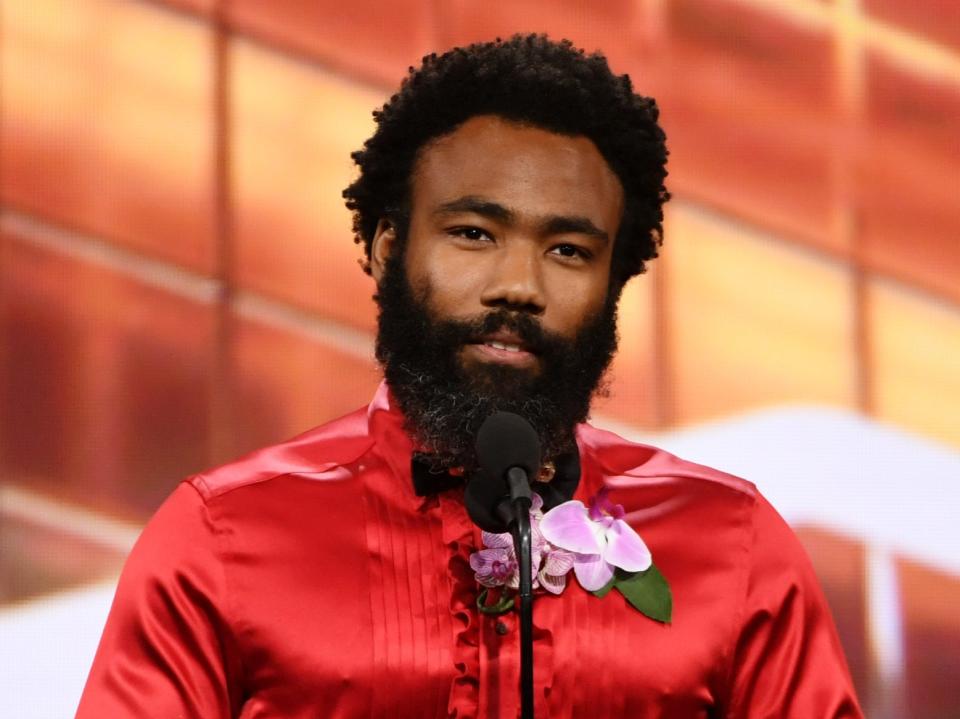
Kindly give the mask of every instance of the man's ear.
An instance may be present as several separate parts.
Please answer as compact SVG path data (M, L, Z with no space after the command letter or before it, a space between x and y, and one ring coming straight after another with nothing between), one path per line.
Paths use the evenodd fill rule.
M388 258L394 250L397 238L396 226L389 219L381 218L378 223L371 245L370 258L370 271L375 280L379 283L383 275Z

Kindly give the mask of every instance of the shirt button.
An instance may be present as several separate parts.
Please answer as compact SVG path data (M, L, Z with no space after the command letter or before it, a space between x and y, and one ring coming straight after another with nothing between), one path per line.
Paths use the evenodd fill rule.
M497 634L502 636L507 634L509 631L509 627L503 620L498 620L495 626L495 630Z

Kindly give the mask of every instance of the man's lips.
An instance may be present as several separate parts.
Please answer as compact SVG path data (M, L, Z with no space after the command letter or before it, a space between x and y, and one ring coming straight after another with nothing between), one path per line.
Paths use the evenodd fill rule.
M528 366L534 364L537 359L536 353L529 348L518 335L507 332L498 332L481 337L465 346L471 354L484 361L495 362L517 366Z

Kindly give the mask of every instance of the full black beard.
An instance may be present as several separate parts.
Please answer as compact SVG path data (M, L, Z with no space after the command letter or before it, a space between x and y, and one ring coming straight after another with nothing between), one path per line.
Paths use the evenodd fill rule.
M586 323L572 340L544 330L536 318L525 312L495 309L466 321L435 318L429 308L430 287L412 289L405 275L402 246L388 260L375 298L379 306L376 356L384 368L385 378L405 418L405 429L423 451L418 453L436 472L456 466L472 472L477 466L474 444L481 423L495 411L512 411L528 420L539 436L545 461L574 449L574 426L587 418L593 395L606 390L601 381L617 347L616 317L618 294L610 290L602 311ZM464 345L503 328L514 332L540 357L539 373L494 363L475 362L465 367L459 356Z

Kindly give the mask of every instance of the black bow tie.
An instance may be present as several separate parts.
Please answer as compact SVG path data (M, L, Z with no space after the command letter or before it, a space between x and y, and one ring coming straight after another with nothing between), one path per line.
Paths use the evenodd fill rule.
M530 487L540 495L544 503L543 512L573 498L580 479L580 465L578 452L575 448L572 452L557 456L555 463L555 474L549 482L534 481ZM428 460L420 456L414 455L411 464L414 489L417 496L428 496L466 485L467 476L451 475L448 471L432 469Z
M428 460L415 454L411 459L412 479L416 495L422 497L440 493L461 486L465 485L465 476L452 475L446 470L439 470L432 468Z

